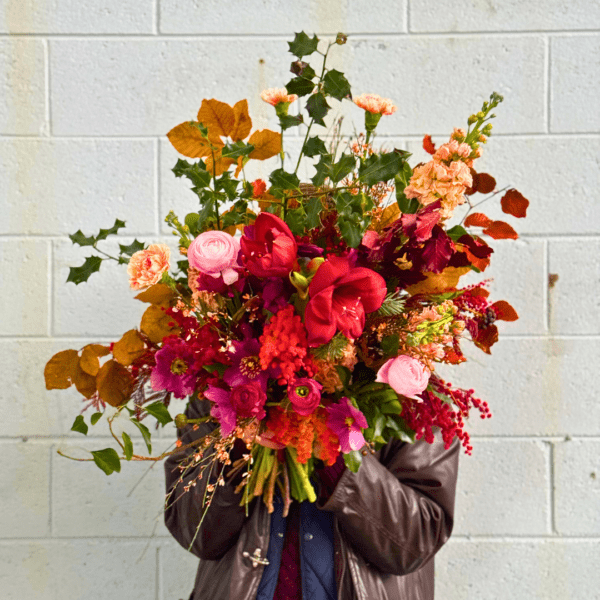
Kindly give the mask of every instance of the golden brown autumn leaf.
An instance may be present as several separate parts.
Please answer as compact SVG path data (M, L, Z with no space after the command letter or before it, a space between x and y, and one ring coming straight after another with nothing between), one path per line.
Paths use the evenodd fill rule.
M208 129L212 139L213 136L230 136L234 128L235 120L234 109L229 105L213 98L209 100L203 100L197 116L197 120L205 125Z
M77 390L85 397L89 399L93 396L96 391L96 377L89 374L84 371L78 363L73 378L73 382Z
M215 177L220 175L224 172L228 170L230 166L236 162L234 159L222 157L220 151L215 153L214 174L213 171L213 155L206 157L205 161L206 169L209 173L213 174Z
M252 125L252 121L248 112L248 103L246 99L238 101L233 107L234 117L234 125L230 135L233 141L239 141L245 139L250 133Z
M118 407L126 403L130 397L133 387L133 378L127 369L115 360L108 360L101 368L97 376L97 383L99 396L105 402L114 407Z
M169 322L173 322L173 318L168 315L158 306L152 305L143 314L140 327L141 331L149 337L152 342L157 343L162 342L163 338L166 336L179 331L178 327L169 326Z
M211 144L207 138L203 136L200 130L190 122L184 122L175 127L167 133L167 137L176 150L183 155L192 158L200 158L208 156L212 153ZM218 140L213 142L214 145L223 146L223 143Z
M456 287L461 276L470 271L470 267L447 267L440 273L434 273L430 272L424 273L428 278L416 284L410 286L406 288L411 295L422 294L434 294L441 293L449 289Z
M52 357L45 366L44 373L46 389L67 389L72 385L74 376L79 360L79 355L76 350L70 349L59 352Z
M83 348L81 356L79 360L79 365L83 371L92 376L96 376L100 368L99 357L108 355L110 351L108 347L98 344L88 344Z
M399 205L395 202L384 209L379 220L378 228L382 229L394 222L399 218L400 214Z
M280 153L281 149L281 134L271 130L265 129L266 130L255 131L251 136L247 143L254 145L254 149L249 155L250 159L264 160L272 157Z
M124 366L129 366L138 358L143 355L146 349L145 344L137 330L133 329L126 332L119 341L114 344L112 352L114 359Z
M135 298L143 302L166 307L170 307L170 301L174 298L175 293L167 284L157 283L146 290L136 295Z

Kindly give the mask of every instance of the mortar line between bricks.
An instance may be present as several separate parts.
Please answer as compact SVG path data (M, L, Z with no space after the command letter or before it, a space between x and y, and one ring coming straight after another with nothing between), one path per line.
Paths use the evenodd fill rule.
M153 13L153 31L155 35L160 35L160 0L154 0Z
M556 523L555 496L555 447L552 442L548 442L550 451L549 454L549 476L550 488L549 492L550 508L550 530L553 535L558 535Z
M154 176L154 191L155 197L156 223L156 234L161 235L161 226L162 222L161 215L160 188L160 147L160 139L156 137L154 144L154 167L155 171Z
M52 487L53 465L54 443L49 447L48 466L49 487L48 494L49 511L48 516L49 535L52 539L54 533L53 528L54 528L53 519L53 506Z
M449 540L450 544L453 540L462 543L474 541L485 542L485 541L496 542L541 542L554 541L559 543L564 541L570 543L596 541L600 542L600 536L593 534L588 536L574 535L562 535L559 537L548 535L533 535L523 534L522 536L513 534L513 535L497 534L493 535L489 534L458 535L453 535Z
M50 60L50 42L48 39L44 39L44 51L46 63L45 66L45 83L46 105L45 109L46 121L46 137L52 137L51 112L51 103Z
M284 32L280 33L200 33L160 32L159 34L149 33L11 33L0 33L0 39L38 38L59 39L86 41L90 39L97 41L120 39L121 40L151 40L160 39L205 40L209 41L219 39L230 41L255 40L289 41L289 34ZM408 32L391 31L377 32L355 32L346 34L351 40L397 38L407 38L409 33L411 38L425 39L430 38L442 38L469 37L480 39L482 35L493 38L538 37L544 35L575 37L590 37L600 34L600 29L562 29L507 31L490 30L455 32L440 31L436 32L419 32L412 30ZM334 37L339 33L335 30L330 32L314 31L316 35L326 37Z
M406 0L405 7L405 15L404 13L405 19L405 28L407 33L411 35L410 18L410 6L411 0Z
M53 239L48 239L48 265L47 269L48 281L48 312L47 335L51 338L53 334L54 326L54 319L53 314L54 308L53 304L54 286L53 270L54 250Z
M549 278L550 274L549 267L549 241L544 238L543 243L543 280L544 284L543 289L543 296L542 300L543 304L544 326L545 332L550 334L550 291Z
M552 66L551 61L551 48L552 44L550 36L545 36L545 58L546 62L545 67L545 81L546 89L545 104L546 130L549 134L551 130L551 70Z
M155 567L156 565L155 580L155 588L156 593L155 596L156 600L160 600L163 598L162 581L161 564L162 560L161 555L161 546L157 544L156 551L156 560Z

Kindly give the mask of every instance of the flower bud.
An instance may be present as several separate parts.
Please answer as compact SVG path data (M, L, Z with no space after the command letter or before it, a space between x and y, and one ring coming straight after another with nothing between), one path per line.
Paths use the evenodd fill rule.
M336 37L335 43L339 45L343 45L347 43L347 35L339 31Z
M174 420L175 424L178 429L182 429L184 427L188 424L188 420L185 414L180 413L176 415Z
M321 257L315 257L308 263L306 267L309 273L311 274L315 274L321 264L325 263L325 258Z

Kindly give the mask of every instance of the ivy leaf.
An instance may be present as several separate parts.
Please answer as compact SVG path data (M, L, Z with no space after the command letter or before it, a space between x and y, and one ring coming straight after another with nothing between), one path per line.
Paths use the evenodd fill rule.
M92 273L99 271L103 259L97 256L91 256L86 258L84 264L79 267L70 267L67 282L71 281L77 285L88 280Z
M315 86L315 83L309 79L302 77L295 77L287 83L285 87L286 87L288 94L295 94L301 97L310 94L313 90Z
M139 430L143 438L147 448L150 455L152 451L151 440L151 436L150 432L146 426L142 423L136 419L132 418L130 420Z
M87 435L88 431L88 427L84 420L83 415L78 415L75 420L71 428L71 431L75 431L84 434L82 435Z
M158 401L151 404L143 407L146 411L157 419L163 426L173 421L173 419L169 413L165 405L162 402Z
M118 229L125 227L125 222L118 219L116 219L114 224L112 228L108 229L100 229L99 233L96 237L96 241L102 240L106 239L109 235L118 233Z
M324 142L320 138L316 137L311 137L306 142L303 147L303 153L308 157L313 157L319 154L323 155L328 153Z
M319 92L310 96L306 103L306 109L311 117L317 125L325 126L325 122L323 120L330 108L323 93Z
M299 58L311 54L317 50L318 42L319 40L316 35L312 38L309 38L307 34L303 31L296 33L293 42L288 42L289 52L298 57Z
M203 161L198 161L197 163L191 164L187 161L179 158L172 170L177 178L185 177L190 180L194 187L200 189L207 187L210 183L211 175L207 170Z
M344 98L351 97L351 91L350 84L342 73L334 69L327 72L323 80L324 86L323 88L325 93L341 101Z
M93 456L95 464L108 475L114 472L120 472L121 468L120 459L116 451L112 448L107 448L105 449L91 452Z
M362 462L362 455L359 450L354 450L350 452L345 454L344 454L343 458L345 463L349 470L355 473L358 471Z
M283 131L295 126L298 126L304 122L303 115L294 116L296 115L283 115L279 116L279 120L280 126Z
M123 245L119 244L121 254L125 254L131 256L136 252L140 251L144 249L144 243L134 239L131 245Z
M404 160L396 151L380 155L376 154L371 155L359 168L359 178L366 184L370 186L374 185L379 182L384 182L393 178L402 168Z
M322 204L320 198L315 196L311 198L308 202L306 206L307 222L307 228L312 229L319 227L321 223L320 218L320 214L322 210Z
M93 246L96 242L96 238L93 236L86 237L79 229L75 234L69 234L69 237L74 244L78 244L80 246Z
M99 420L102 416L102 414L101 412L97 412L93 414L92 413L90 420L92 426L94 426Z
M343 154L338 162L332 165L331 167L329 176L333 183L337 183L346 177L355 167L356 163L356 159L353 155Z
M130 461L133 455L133 444L131 439L129 435L125 432L124 433L123 431L122 436L124 443L124 452L125 458L129 461Z

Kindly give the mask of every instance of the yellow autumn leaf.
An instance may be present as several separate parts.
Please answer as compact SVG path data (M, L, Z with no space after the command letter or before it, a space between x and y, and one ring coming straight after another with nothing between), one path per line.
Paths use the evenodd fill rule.
M114 407L118 407L126 403L130 397L133 389L133 378L127 369L115 360L109 360L103 365L98 373L97 378L98 394L103 401Z
M379 228L382 229L394 222L398 219L401 214L397 203L393 201L393 203L384 209L381 215L378 225Z
M146 290L136 295L135 298L143 302L159 306L169 307L171 300L176 296L174 292L167 284L157 283Z
M249 155L250 159L264 160L273 157L280 153L281 149L281 134L271 130L265 129L266 130L255 131L247 142L253 145L254 149Z
M213 98L209 100L203 100L197 116L197 120L205 125L208 129L212 139L213 136L230 136L234 128L235 122L235 118L234 109L229 105Z
M209 140L203 136L200 130L190 122L184 122L171 129L167 134L168 139L176 150L183 155L192 158L202 158L210 155L213 151ZM224 144L218 139L212 144L220 147Z
M79 359L79 365L83 371L92 376L96 376L100 368L99 356L106 356L110 351L108 347L98 344L88 344L83 348L81 356Z
M173 318L166 314L159 306L151 305L143 314L140 327L141 331L149 337L152 342L160 344L165 336L178 332L179 328L175 326L169 326L168 323L173 322Z
M112 352L114 359L124 366L129 366L138 358L145 353L146 347L144 342L137 331L138 330L133 329L126 332L119 341L114 344Z
M92 397L96 391L96 377L85 372L78 362L73 378L73 382L78 392L88 399Z
M447 267L440 273L435 273L429 272L423 273L428 277L424 280L406 288L411 295L422 294L434 294L441 293L451 288L455 288L461 276L470 271L470 267Z
M250 133L252 125L252 121L248 112L248 103L246 99L238 101L233 107L234 119L234 125L229 137L234 141L239 141L245 139Z
M72 384L75 373L79 360L79 355L76 350L70 349L59 352L52 357L45 366L44 373L46 389L68 389Z

